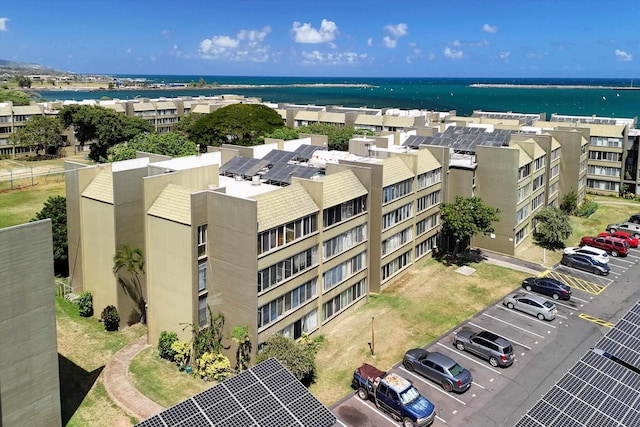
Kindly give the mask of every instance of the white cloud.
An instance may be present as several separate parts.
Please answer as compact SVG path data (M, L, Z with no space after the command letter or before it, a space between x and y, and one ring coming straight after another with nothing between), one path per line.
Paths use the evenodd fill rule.
M301 24L300 22L294 22L291 30L294 34L294 39L296 43L318 44L333 41L338 34L339 30L335 22L323 19L319 30L314 28L308 23Z
M385 30L389 32L392 36L398 38L402 37L406 35L408 31L408 25L405 23L399 23L401 24L393 25L388 25L384 27Z
M454 40L452 43L452 44L454 47L458 47L462 46L462 42L458 40Z
M130 47L126 49L125 52L128 54L132 53L132 47L131 49Z
M508 60L511 52L509 51L501 51L499 54L499 58L504 60Z
M631 61L632 59L632 55L626 52L619 49L616 49L615 51L615 55L618 60L625 61Z
M7 25L6 25L9 20L9 18L5 17L0 17L0 31L8 31Z
M235 38L225 35L217 35L200 42L199 47L200 56L205 59L221 60L245 62L266 62L269 58L269 45L263 45L264 40L271 31L270 27L267 26L260 30L241 30L237 33Z
M397 44L397 40L393 39L388 36L385 36L383 39L384 42L386 47L389 48L395 48Z
M367 59L367 54L360 54L350 51L333 53L335 52L323 53L317 50L309 52L302 52L302 60L303 64L308 64L319 65L323 64L328 65L350 65L359 63Z
M170 31L167 29L165 29L161 31L161 34L163 38L168 39L170 38Z
M481 31L491 33L496 33L498 32L498 28L497 26L493 26L489 24L484 24Z
M451 59L459 59L463 57L463 53L461 50L457 50L446 47L443 53L447 57Z
M368 38L367 41L367 45L370 47L374 46L373 45L373 40L372 38Z

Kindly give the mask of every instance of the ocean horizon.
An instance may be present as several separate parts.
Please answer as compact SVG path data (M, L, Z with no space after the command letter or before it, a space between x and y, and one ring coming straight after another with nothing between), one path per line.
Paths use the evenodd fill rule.
M109 75L119 79L135 79L148 84L179 84L198 83L202 78L208 85L216 84L222 87L192 88L184 87L122 90L62 91L39 91L40 96L48 101L59 100L159 98L171 98L181 96L212 96L231 94L260 98L263 102L381 108L418 109L436 111L456 111L459 116L470 116L474 110L538 114L544 112L548 118L552 114L628 118L637 118L640 110L640 79L561 78L339 78L226 76L166 75Z

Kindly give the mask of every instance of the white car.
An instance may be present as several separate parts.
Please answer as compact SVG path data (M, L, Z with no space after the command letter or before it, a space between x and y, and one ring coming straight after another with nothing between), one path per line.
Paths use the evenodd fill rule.
M600 262L605 264L609 262L609 256L607 252L601 249L586 245L581 247L568 247L564 249L564 253L568 255L576 254L580 254L589 256L595 259Z

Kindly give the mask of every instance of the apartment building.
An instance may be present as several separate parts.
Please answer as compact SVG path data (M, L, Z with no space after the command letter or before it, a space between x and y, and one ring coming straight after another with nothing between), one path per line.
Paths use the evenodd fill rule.
M13 146L9 137L19 129L25 126L26 121L33 116L39 115L41 116L45 114L43 106L37 104L33 104L24 106L14 105L12 101L0 102L0 156L12 156L19 154L30 152L30 147Z
M431 253L436 244L444 169L429 149L411 153L401 152L382 158L328 152L309 137L297 141L275 142L267 153L264 147L222 147L219 151L186 158L168 159L146 157L107 165L84 166L68 163L68 205L71 283L77 291L91 290L97 311L109 304L117 305L124 323L134 308L122 292L112 272L113 255L125 242L144 250L146 263L144 275L149 343L155 343L163 330L174 331L184 340L190 339L189 325L204 326L208 319L207 306L215 313L224 313L227 327L247 324L256 345L278 332L298 339L303 333L314 334L333 324L340 315L366 302L369 293L385 289L418 261Z
M6 427L30 425L45 426L58 426L62 425L61 414L59 372L59 358L57 350L55 308L53 286L54 280L51 221L47 219L17 226L0 229L0 342L4 344L0 348L0 425Z

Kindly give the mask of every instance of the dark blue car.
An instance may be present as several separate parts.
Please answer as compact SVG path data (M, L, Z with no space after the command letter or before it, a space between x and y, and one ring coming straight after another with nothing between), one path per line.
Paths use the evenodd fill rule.
M553 297L553 299L569 300L571 296L571 288L567 285L560 281L549 277L528 277L522 283L522 287L531 292L535 292Z

